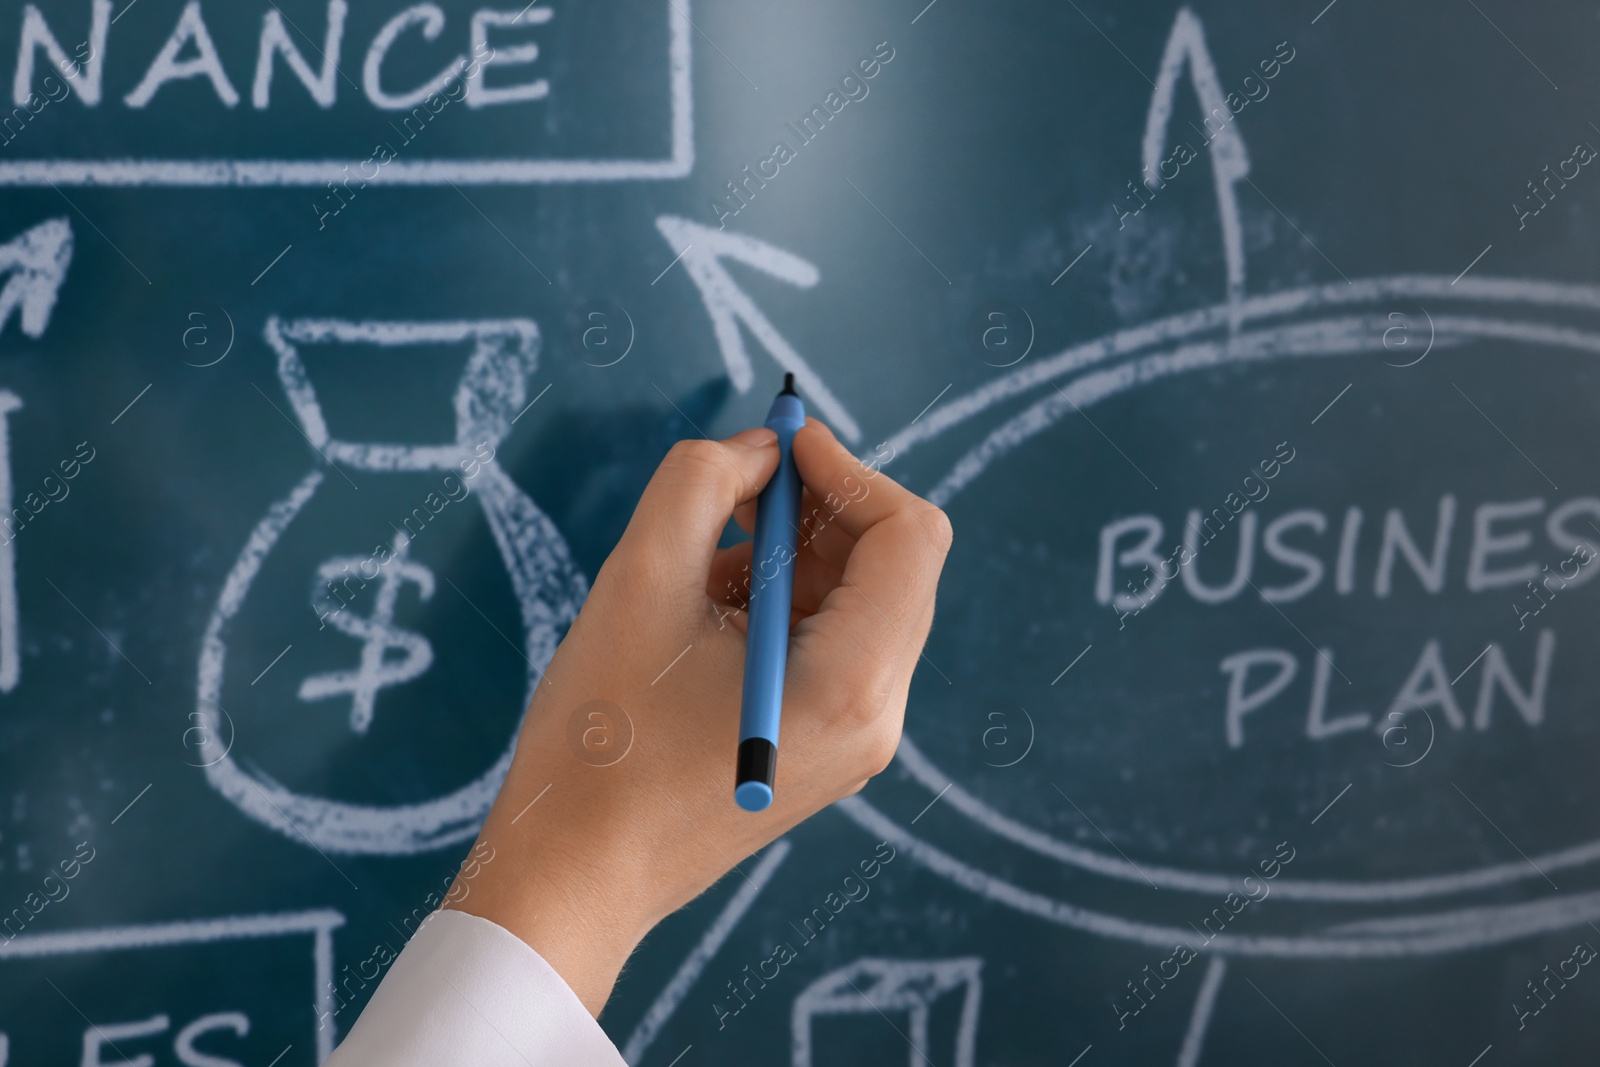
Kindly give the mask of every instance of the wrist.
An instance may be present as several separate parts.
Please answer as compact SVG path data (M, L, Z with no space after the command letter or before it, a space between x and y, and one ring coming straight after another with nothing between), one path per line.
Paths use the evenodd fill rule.
M626 858L600 841L569 842L553 825L557 820L533 820L531 811L512 826L512 816L502 817L498 806L484 826L479 842L497 844L501 862L486 866L463 892L456 889L465 884L459 875L445 905L495 922L529 945L563 978L592 1016L599 1015L626 960L657 919L631 890L638 885L637 870L625 878Z

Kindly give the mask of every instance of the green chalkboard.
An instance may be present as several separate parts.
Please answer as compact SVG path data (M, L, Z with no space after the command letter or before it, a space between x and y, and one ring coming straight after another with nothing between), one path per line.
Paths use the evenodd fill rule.
M526 699L670 443L757 423L783 370L851 446L948 510L957 534L897 760L877 781L755 856L646 940L601 1021L632 1064L675 1064L1570 1064L1600 1042L1597 721L1600 280L1594 12L1575 4L1165 3L583 4L376 0L43 0L0 10L0 1064L315 1064L328 1054L465 856L507 763Z

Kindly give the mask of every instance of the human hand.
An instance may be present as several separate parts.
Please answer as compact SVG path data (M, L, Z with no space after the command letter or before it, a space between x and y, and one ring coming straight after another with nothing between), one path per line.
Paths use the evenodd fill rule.
M495 921L535 948L597 1016L628 955L652 926L702 892L741 860L832 802L857 791L889 764L898 744L911 677L931 626L937 582L952 537L943 512L854 458L821 422L812 419L794 436L793 451L805 491L774 800L762 813L745 812L733 800L751 544L716 549L730 514L749 530L758 494L778 466L777 435L761 427L720 442L693 439L674 446L650 482L622 538L595 579L590 595L539 684L520 733L515 758L478 839L497 860L458 878L447 905ZM609 702L611 722L589 718L591 700Z

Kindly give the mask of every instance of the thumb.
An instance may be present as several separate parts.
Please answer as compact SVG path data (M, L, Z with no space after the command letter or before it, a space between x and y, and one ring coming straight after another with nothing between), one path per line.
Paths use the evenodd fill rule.
M685 588L703 595L718 541L735 508L756 497L776 470L779 457L776 432L760 426L722 441L695 439L680 441L671 448L646 488L614 555L628 568L656 583Z

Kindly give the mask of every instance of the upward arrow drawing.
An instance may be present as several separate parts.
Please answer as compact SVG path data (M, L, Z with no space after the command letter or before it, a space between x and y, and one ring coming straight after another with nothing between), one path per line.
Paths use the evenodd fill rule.
M800 288L811 288L821 277L815 265L776 246L745 235L722 231L674 215L657 218L658 230L679 255L706 306L730 378L740 393L750 391L756 378L740 329L741 323L783 369L793 373L801 390L812 398L821 414L851 443L859 441L861 434L858 424L799 353L783 337L744 291L737 286L720 260L726 256Z
M4 330L14 312L20 309L21 328L28 337L39 338L45 333L60 287L64 281L73 251L73 235L68 219L63 217L41 223L0 247L0 276L9 275L0 294L0 331Z
M1176 88L1186 65L1204 118L1218 204L1227 273L1227 299L1233 311L1230 317L1230 331L1237 333L1239 305L1244 292L1245 258L1235 184L1247 178L1251 164L1245 144L1236 128L1205 39L1203 24L1187 5L1179 10L1164 50L1148 115L1141 153L1146 184L1155 189L1162 185L1159 167L1166 144ZM1220 123L1214 132L1210 127L1220 114Z

